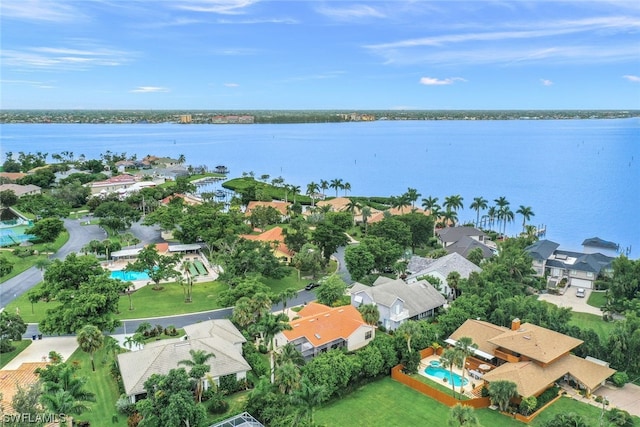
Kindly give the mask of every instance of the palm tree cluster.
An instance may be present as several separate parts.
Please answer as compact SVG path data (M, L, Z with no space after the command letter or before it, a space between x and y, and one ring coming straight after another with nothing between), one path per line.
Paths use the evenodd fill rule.
M445 349L440 358L440 362L443 367L450 369L450 374L452 391L452 395L456 398L455 385L453 379L453 370L454 366L462 370L462 379L460 387L461 394L463 389L465 380L466 364L467 358L475 354L475 351L478 347L470 337L461 337L458 341L457 339L455 346Z

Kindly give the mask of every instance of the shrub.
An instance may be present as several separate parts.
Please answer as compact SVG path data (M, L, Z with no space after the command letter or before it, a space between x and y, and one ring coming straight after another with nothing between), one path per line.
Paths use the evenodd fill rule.
M535 396L530 396L522 399L519 406L519 412L523 415L528 416L537 406L537 400Z
M537 404L535 410L537 410L545 405L552 400L557 397L560 388L556 386L553 386L545 391L537 397Z
M616 372L611 378L612 381L615 386L619 387L623 387L629 380L628 374L625 372Z
M269 353L267 348L266 345L265 345L261 343L258 348L260 353L265 354Z
M485 384L482 388L481 391L481 397L489 397L489 393L488 389Z
M230 405L225 401L220 393L214 393L209 399L206 404L208 411L212 414L221 414L227 411Z
M125 415L130 416L134 414L136 409L135 404L131 403L129 399L126 395L122 394L116 402L115 406L119 412Z
M128 427L137 427L140 422L141 422L143 417L137 412L135 412L135 413L129 416L127 420L127 423Z

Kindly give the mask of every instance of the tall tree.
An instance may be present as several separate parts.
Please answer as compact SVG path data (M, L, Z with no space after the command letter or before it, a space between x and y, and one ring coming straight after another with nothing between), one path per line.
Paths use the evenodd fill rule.
M522 215L523 219L523 223L522 224L523 228L523 232L525 232L526 228L526 222L529 221L532 216L535 216L534 212L533 212L531 207L522 205L521 204L516 212L516 213Z
M92 369L95 373L95 368L94 355L97 350L101 348L104 342L104 336L98 328L92 325L86 325L77 333L77 341L81 350L89 354L91 359Z
M189 351L191 358L189 359L180 360L177 364L186 366L190 368L189 375L195 383L195 399L199 404L202 400L202 396L204 388L205 374L211 371L208 362L210 359L215 358L215 354L201 350L190 349Z
M412 208L415 208L415 203L421 196L420 192L419 194L417 190L417 189L408 187L406 194L407 198L411 203Z
M179 257L175 255L172 256L160 254L157 249L155 243L144 248L139 252L135 261L127 264L125 271L145 271L154 284L153 290L160 290L159 282L163 280L175 279L181 274L174 269L179 261Z
M448 368L450 372L449 381L451 385L452 390L452 394L455 399L456 395L455 388L453 373L453 367L456 366L460 367L462 365L460 352L453 348L448 348L443 351L440 357L440 361L442 366L446 369Z
M347 288L346 284L341 277L336 274L330 276L317 288L316 295L318 302L330 306L339 301L342 296L344 296Z
M338 190L344 188L343 180L338 178L334 179L333 178L329 184L329 187L335 189L336 195L337 198L338 196Z
M477 228L479 224L480 214L481 209L482 210L487 209L488 205L488 201L482 197L481 196L479 197L475 197L472 202L470 206L471 209L475 210L477 214L476 222L475 224Z
M465 378L466 364L467 358L474 355L475 351L478 347L473 341L471 337L462 337L456 341L455 349L459 352L459 354L462 359L462 382L463 384ZM462 388L462 383L460 387Z
M480 425L477 417L474 410L472 406L457 404L451 408L449 412L449 418L447 423L451 427L477 427Z
M362 316L364 322L371 326L372 330L372 335L375 327L378 323L380 316L379 310L376 304L366 304L358 307L358 310Z
M320 188L319 184L313 181L308 184L307 185L306 193L311 199L311 206L314 207L315 205L315 195L319 192Z
M19 315L10 313L4 310L0 313L0 353L6 353L15 349L11 344L12 341L20 341L22 336L27 331L27 326Z
M256 327L261 333L263 335L269 346L270 360L270 371L271 383L274 383L274 370L275 366L274 359L274 346L275 336L279 333L285 330L291 330L292 328L289 324L289 319L285 314L281 313L276 315L269 313L265 313Z
M303 377L299 389L294 392L291 397L291 400L295 407L299 408L299 416L307 418L308 425L314 425L313 418L313 410L317 407L328 397L326 388L322 385L314 385L307 377Z
M445 202L443 203L443 207L445 208L447 212L452 211L456 211L460 209L464 208L463 201L463 197L460 195L453 195L445 197Z

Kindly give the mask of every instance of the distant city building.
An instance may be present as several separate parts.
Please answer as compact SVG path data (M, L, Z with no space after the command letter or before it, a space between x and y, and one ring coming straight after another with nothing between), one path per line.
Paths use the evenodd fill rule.
M182 124L188 124L192 123L192 116L190 115L180 115L179 122Z

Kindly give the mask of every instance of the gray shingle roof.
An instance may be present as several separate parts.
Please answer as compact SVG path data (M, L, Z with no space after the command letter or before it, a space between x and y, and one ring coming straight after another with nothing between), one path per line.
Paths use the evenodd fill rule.
M408 270L413 273L405 279L409 281L414 278L423 276L436 271L446 278L448 274L454 271L460 273L461 278L468 278L472 272L479 272L483 270L471 262L458 253L452 253L450 254L435 260L428 260L431 262L425 263L421 263L416 260L413 265L417 267L424 265L423 269L417 270ZM414 256L412 259L419 258Z
M474 227L464 226L459 226L457 227L447 227L436 231L441 241L446 242L455 242L459 240L463 237L476 236L487 236L484 232Z
M484 258L488 258L494 255L493 250L486 245L472 238L467 236L463 236L454 243L450 245L445 248L448 253L457 253L463 256L463 257L467 257L472 250L476 248L481 248Z
M142 350L119 354L118 359L126 394L131 395L144 393L144 382L153 374L166 374L172 369L182 367L177 363L182 360L191 360L190 350L202 350L208 353L213 353L216 357L209 359L210 372L207 374L213 378L248 371L252 369L243 357L240 349L234 344L240 342L236 334L240 334L238 330L228 331L226 323L232 323L226 320L212 320L198 324L185 327L197 336L201 334L198 338L190 337L186 340L182 338L158 341L147 344ZM206 337L206 330L215 331ZM232 337L232 341L225 339Z
M354 295L361 292L367 293L371 299L378 304L390 307L397 299L401 299L404 304L404 309L408 309L409 317L414 317L421 313L443 306L446 302L445 298L430 284L423 280L410 284L406 284L402 279L388 279L381 282L377 280L372 287L357 283L351 288L350 293Z
M540 240L524 249L531 255L534 260L545 260L549 258L559 246L559 244L548 240Z

